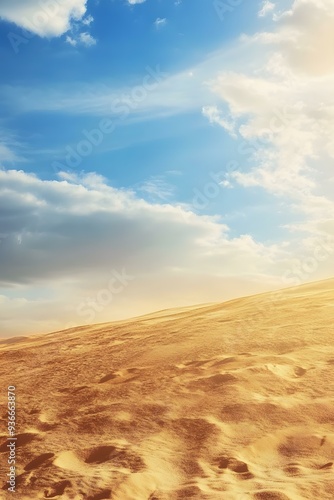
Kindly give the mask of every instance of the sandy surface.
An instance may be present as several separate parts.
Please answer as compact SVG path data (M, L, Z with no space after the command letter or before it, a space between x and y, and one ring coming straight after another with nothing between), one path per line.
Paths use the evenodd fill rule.
M321 282L286 290L274 298L273 294L263 294L215 305L162 312L128 321L72 329L68 331L0 343L1 418L0 445L1 475L0 498L35 499L148 500L211 499L241 500L334 499L334 404L333 399L334 377L334 279ZM8 385L16 385L18 411L17 470L17 492L15 497L4 489L7 469L6 430L6 390Z

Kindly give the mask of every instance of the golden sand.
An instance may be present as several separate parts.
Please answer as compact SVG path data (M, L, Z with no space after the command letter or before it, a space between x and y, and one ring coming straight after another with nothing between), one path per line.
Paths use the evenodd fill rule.
M161 312L126 321L75 328L63 332L5 341L0 344L0 366L2 421L0 436L1 483L0 498L34 499L143 500L215 499L230 500L271 500L334 499L334 398L334 279L285 290L278 294L267 293L219 304ZM16 385L18 430L17 451L17 484L15 496L6 492L5 477L8 468L6 442L6 387Z

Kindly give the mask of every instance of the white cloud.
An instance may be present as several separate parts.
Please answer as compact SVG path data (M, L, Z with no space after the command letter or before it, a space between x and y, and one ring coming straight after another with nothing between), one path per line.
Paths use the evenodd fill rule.
M77 41L76 39L68 35L67 37L66 35L66 42L70 44L72 46L76 46L78 42Z
M70 30L73 22L82 20L86 12L86 6L87 0L68 0L65 2L62 0L52 0L48 2L39 0L18 0L9 2L0 2L0 18L16 24L16 25L42 37L56 37L61 35Z
M96 39L86 32L83 32L76 35L72 35L72 36L68 35L66 38L66 42L73 46L82 45L88 47L92 46L96 44Z
M226 119L221 116L221 113L216 106L204 106L202 109L202 115L209 119L210 123L214 124L218 124L231 134L232 136L236 137L235 130L235 123L230 119Z
M273 43L280 52L284 63L288 66L291 71L313 76L320 76L334 72L333 48L334 44L334 4L332 0L295 0L291 8L276 16L277 30L274 35L268 36L268 43Z
M236 126L232 130L213 106L205 113L210 121L219 124L232 135L236 129L240 137L238 149L243 157L243 169L233 173L232 177L245 187L261 187L271 193L289 200L291 209L306 218L303 227L312 231L334 211L333 193L327 188L332 177L332 165L334 157L334 105L333 101L334 67L331 47L334 43L334 3L329 0L296 0L290 9L277 16L273 31L262 33L244 39L244 46L240 49L242 58L252 59L252 55L256 53L253 66L249 64L243 71L233 71L233 65L209 83L215 95L224 101Z
M83 45L87 46L91 46L96 44L96 39L86 32L83 32L79 34L79 40Z
M107 308L96 317L96 322L170 306L189 304L219 300L240 294L241 282L243 293L259 291L279 283L279 267L287 257L286 251L274 245L267 246L257 243L249 236L229 237L227 227L214 217L199 216L184 208L170 204L158 205L146 202L130 191L115 189L107 185L101 176L94 174L78 177L74 174L63 174L60 181L44 181L35 176L15 171L0 171L0 258L2 263L0 277L0 295L7 294L8 310L2 314L3 325L2 332L6 335L6 318L11 310L12 328L19 327L13 318L26 315L37 331L44 327L47 314L53 329L55 320L60 327L69 321L83 322L84 318L78 314L78 306L89 297L95 297L99 290L104 289L113 269L126 272L134 277L133 283L114 301L118 308ZM24 295L26 302L18 301Z
M264 0L262 6L261 10L259 12L259 16L261 17L265 17L268 13L272 12L275 8L275 4L269 0Z
M155 27L158 29L166 25L167 21L167 19L165 18L160 18L158 17L154 22Z
M127 0L128 2L128 4L133 5L144 3L147 0Z
M89 14L86 18L82 19L81 23L84 25L89 26L94 20L94 18L90 15Z

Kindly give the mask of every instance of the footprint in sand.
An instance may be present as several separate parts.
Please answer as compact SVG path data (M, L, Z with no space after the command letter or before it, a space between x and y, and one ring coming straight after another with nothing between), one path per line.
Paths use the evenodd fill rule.
M284 365L278 364L267 364L265 367L275 375L282 378L289 379L293 379L302 377L307 371L307 370L299 366Z
M50 458L54 457L54 453L45 453L40 455L27 464L24 468L25 471L30 471L39 467L46 463Z
M85 461L85 462L89 464L94 463L98 463L98 464L106 462L106 461L110 460L119 454L119 450L114 446L99 446L90 451L89 455L88 456Z
M114 380L118 383L127 382L129 382L138 378L138 374L141 370L137 368L132 368L125 370L121 371L111 372L102 377L98 382L99 384Z
M16 448L23 446L30 443L33 440L39 435L35 433L23 433L15 436L16 438ZM0 445L0 453L3 453L8 451L8 446L7 448L8 442L6 438L6 441Z
M118 448L114 446L101 446L91 449L85 461L88 464L101 464L107 462L111 462L114 467L119 468L126 468L133 472L138 472L144 469L145 465L141 457L130 451Z
M113 373L110 373L101 378L99 381L100 384L103 383L107 382L116 378L117 378L117 374L116 374L112 372Z
M219 373L208 377L202 378L189 382L188 386L191 387L204 389L204 390L220 388L222 385L234 383L238 381L237 377L234 376L228 373L223 374Z
M112 491L109 489L104 489L99 492L88 497L87 496L87 500L107 500L111 498L112 498L111 495Z
M60 389L59 388L59 392L63 393L67 393L73 395L78 394L76 393L80 392L85 389L89 388L89 386L85 385L81 385L83 386L71 387L67 387Z
M177 500L198 499L202 498L202 492L199 487L195 486L189 486L184 488L183 488L177 492Z
M331 469L333 465L333 462L329 462L319 467L320 470Z
M292 500L288 496L280 492L276 491L266 490L261 490L263 491L256 492L254 495L254 500Z
M285 467L283 469L286 475L291 476L298 476L301 474L301 470L300 469L299 464L292 463L290 464L289 464Z
M245 462L236 459L231 457L230 457L223 456L218 458L218 468L222 470L224 470L228 469L240 475L241 478L246 479L250 479L254 477L252 473L250 473L248 466Z
M53 498L64 494L66 488L72 486L71 482L68 480L64 480L53 484L50 488L44 491L44 494L46 498Z

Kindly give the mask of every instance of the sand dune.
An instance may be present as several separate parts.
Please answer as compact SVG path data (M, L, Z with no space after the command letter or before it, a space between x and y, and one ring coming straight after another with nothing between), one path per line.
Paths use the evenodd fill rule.
M219 304L161 312L126 321L73 329L43 336L23 337L17 342L0 342L1 366L0 370L1 388L16 385L18 410L17 471L17 499L153 500L210 499L243 500L271 500L334 499L334 430L333 371L334 279L285 290L278 294L263 294ZM3 485L0 498L14 498L6 492L5 477L7 467L5 390L0 396L3 409L0 436L0 456Z

